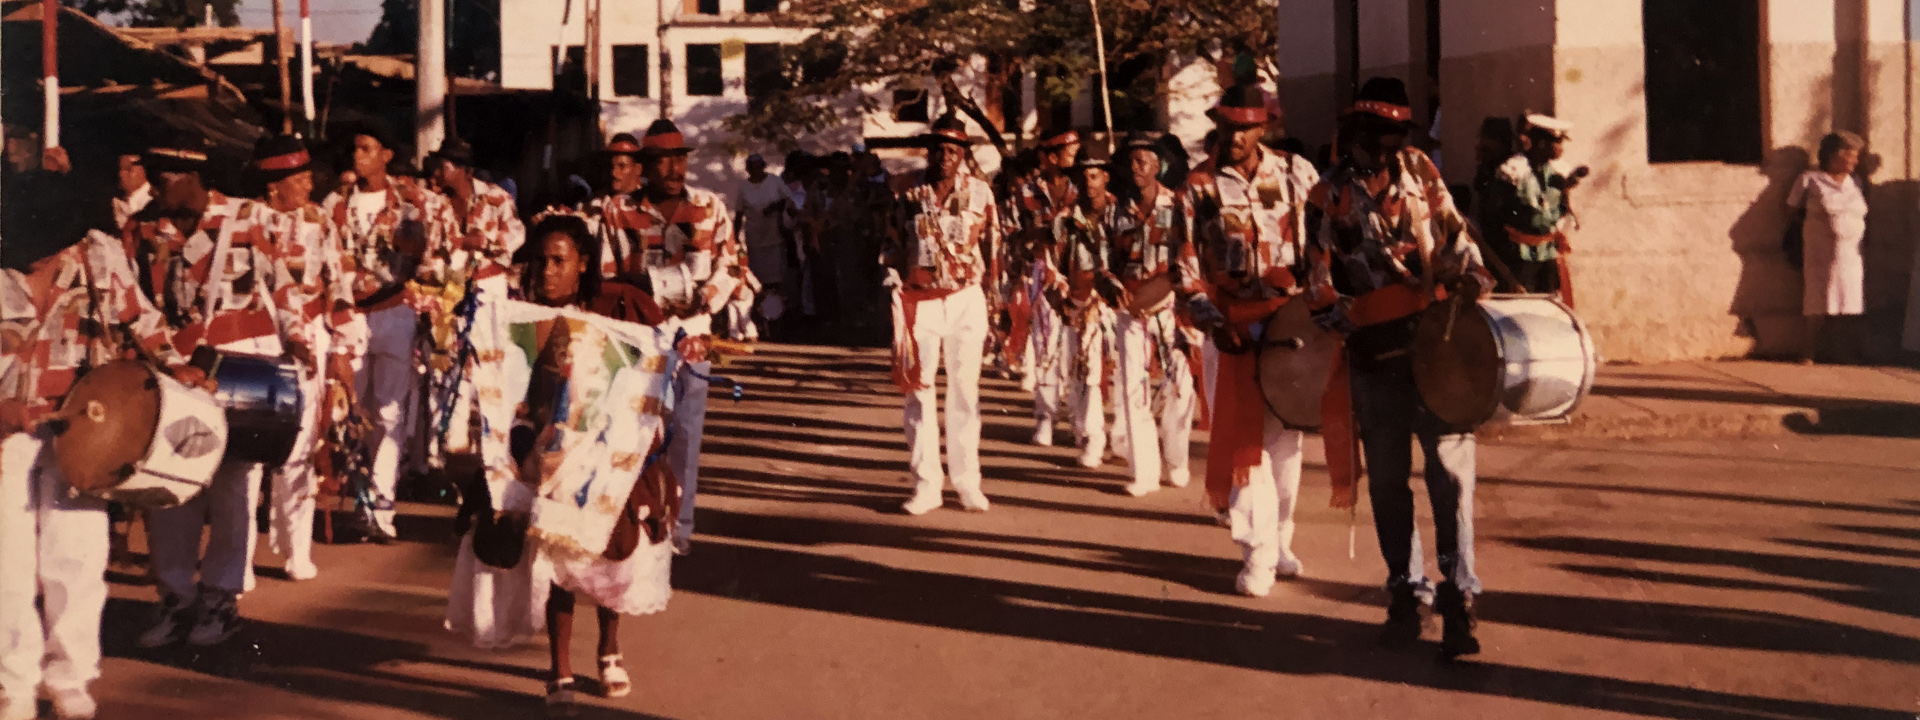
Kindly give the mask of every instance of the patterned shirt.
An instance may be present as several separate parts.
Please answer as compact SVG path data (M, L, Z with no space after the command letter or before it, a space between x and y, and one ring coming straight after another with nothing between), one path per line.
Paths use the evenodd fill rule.
M640 212L632 194L616 192L591 199L582 208L582 213L600 241L602 273L607 278L625 277L636 278L644 274L643 269L629 264L639 246Z
M898 273L908 290L950 292L984 284L990 294L997 290L998 259L996 255L1001 228L991 188L986 182L970 175L960 175L945 199L938 196L934 185L919 181L899 193L893 205L891 228L881 255L882 264Z
M1316 307L1334 302L1325 251L1306 230L1306 203L1319 178L1312 165L1294 155L1271 152L1262 146L1256 171L1249 179L1236 168L1218 168L1210 159L1194 171L1189 179L1199 266L1212 290L1209 300L1225 304L1237 301L1260 302L1309 292Z
M1490 234L1487 239L1498 242L1511 242L1508 229L1529 236L1551 236L1560 229L1561 221L1569 215L1565 186L1565 177L1551 161L1535 167L1524 154L1516 154L1495 170L1494 182L1489 184L1490 217L1499 219L1500 226L1482 229ZM1522 259L1543 261L1557 257L1556 247L1542 238L1542 242L1522 243L1519 255Z
M275 284L274 302L280 314L282 326L295 335L324 317L330 330L337 326L332 317L334 306L339 303L351 303L353 299L351 281L344 271L342 246L337 227L318 205L309 203L287 212L268 209L265 216L266 233L277 259L275 270L280 276Z
M716 312L731 298L744 273L733 225L733 218L721 196L703 189L687 187L670 219L641 193L634 198L637 220L633 235L639 246L637 255L649 281L652 296L665 308L697 304L700 315Z
M163 366L179 365L181 358L172 346L167 326L141 290L120 242L102 233L95 232L46 261L58 264L49 287L35 295L24 272L12 270L0 271L0 334L6 335L8 351L0 356L0 398L24 401L32 416L52 411L69 390L81 369L119 358L124 347L137 347L146 357Z
M1321 242L1333 253L1333 280L1341 294L1356 297L1390 286L1420 284L1428 277L1427 258L1431 259L1430 277L1435 284L1445 284L1468 272L1487 278L1478 249L1465 233L1466 224L1434 166L1423 152L1411 148L1401 151L1399 171L1377 196L1368 190L1367 179L1350 168L1338 169L1312 190L1312 201L1323 217L1317 230Z
M525 243L526 229L518 217L514 198L499 186L472 178L472 191L465 214L459 212L450 196L438 195L448 209L444 218L452 223L442 236L443 244L430 247L429 255L433 262L428 274L451 283L463 283L466 279L492 277L504 274L514 253ZM468 235L478 235L483 245L477 251L463 246Z
M356 185L331 194L323 204L323 212L332 219L341 240L343 270L351 282L353 299L365 308L400 296L405 290L407 281L421 275L431 276L433 267L423 267L422 258L405 256L395 244L396 237L403 233L420 233L428 250L448 247L447 234L458 225L450 205L440 195L390 181L388 188L375 192L384 195L383 205L370 219L353 210L354 200L368 193Z
M1102 209L1096 211L1085 203L1076 203L1054 219L1052 251L1041 267L1044 282L1051 292L1050 299L1081 307L1095 300L1096 285L1105 286L1110 279L1109 268L1112 263L1108 230L1118 224L1119 208L1118 200L1107 194Z
M1131 291L1146 281L1170 273L1175 289L1187 295L1203 292L1199 261L1193 241L1193 210L1186 193L1162 187L1151 202L1132 197L1122 200L1117 211L1111 214L1106 233L1111 244L1109 270L1111 275Z
M146 271L145 286L174 332L173 344L185 355L202 345L216 346L271 336L277 338L285 334L272 296L281 277L276 271L277 255L265 232L269 213L265 204L210 193L210 203L189 235L170 219L151 212L135 217L124 232L125 247L138 268Z

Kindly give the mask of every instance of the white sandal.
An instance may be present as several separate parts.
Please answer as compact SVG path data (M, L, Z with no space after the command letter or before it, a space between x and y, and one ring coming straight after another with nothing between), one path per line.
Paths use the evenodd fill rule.
M623 657L617 653L599 658L600 681L604 696L608 698L617 698L624 697L630 694L632 690L631 678L622 663Z

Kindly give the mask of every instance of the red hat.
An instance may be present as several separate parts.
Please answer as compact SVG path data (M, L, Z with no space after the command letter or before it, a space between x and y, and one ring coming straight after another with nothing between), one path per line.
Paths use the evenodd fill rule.
M630 133L623 132L613 135L602 152L608 155L636 155L640 153L642 148L640 142Z
M1269 110L1269 102L1266 94L1260 87L1253 85L1236 85L1226 89L1219 103L1207 112L1208 117L1214 120L1217 124L1234 127L1252 127L1266 125L1272 116Z
M1364 83L1347 115L1369 115L1394 123L1411 126L1413 118L1409 97L1404 82L1396 78L1374 77Z
M641 143L640 152L645 155L683 155L691 152L691 148L686 145L684 135L672 121L660 118L650 125Z
M969 146L972 142L967 132L965 123L956 116L950 113L937 118L931 125L929 132L920 138L925 145L929 147L935 144L944 143Z
M1051 149L1082 142L1077 132L1071 129L1061 129L1042 137L1038 147L1042 149Z

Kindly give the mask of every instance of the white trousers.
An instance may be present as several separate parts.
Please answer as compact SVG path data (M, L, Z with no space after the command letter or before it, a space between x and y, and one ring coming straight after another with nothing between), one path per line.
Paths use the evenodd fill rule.
M326 403L326 370L330 347L330 335L318 320L304 336L315 359L315 368L304 368L300 383L303 405L300 430L290 456L284 465L274 471L272 477L269 544L275 553L286 559L288 567L310 566L313 537L313 524L319 480L312 459L321 441L320 425Z
M682 495L679 515L674 533L676 542L683 543L693 536L698 472L710 382L704 378L711 372L711 362L683 363L677 370L671 421L673 435L668 445L666 458L679 483ZM711 333L711 315L699 315L686 320L671 320L664 326L670 334L683 329L690 337Z
M1272 573L1283 562L1297 568L1298 561L1290 548L1296 526L1293 517L1301 476L1303 432L1289 429L1269 414L1265 418L1261 465L1253 470L1248 485L1235 487L1230 496L1229 518L1232 538L1241 546L1246 569L1258 573Z
M1082 459L1096 461L1104 457L1108 439L1102 383L1110 336L1104 318L1089 319L1079 330L1069 326L1055 313L1044 345L1050 349L1039 364L1035 393L1036 431L1050 433L1064 401L1076 443L1082 450Z
M1115 343L1120 373L1116 379L1115 426L1115 446L1132 468L1134 485L1146 487L1156 486L1162 479L1162 468L1179 475L1188 470L1190 444L1196 400L1194 380L1187 356L1162 339L1178 332L1171 310L1141 319L1123 311L1118 317ZM1157 387L1148 370L1155 357L1164 347L1163 376ZM1156 430L1153 402L1156 391L1164 393L1165 403Z
M374 515L382 530L393 535L395 511L390 507L395 494L402 456L413 434L416 390L419 384L419 370L415 365L413 349L418 319L417 311L404 304L365 314L368 336L366 353L357 359L355 384L359 401L375 427L372 478L378 498L388 507L374 511Z
M979 383L988 324L984 292L976 285L942 298L920 302L916 307L915 324L912 330L919 353L919 382L923 387L905 396L903 424L910 453L910 471L916 480L915 496L936 495L943 489L940 428L935 421L937 397L935 384L944 353L947 381L945 420L948 476L957 490L978 491L982 478L979 451L982 424Z
M105 576L109 558L108 521L105 502L83 495L72 495L53 460L50 446L25 433L15 433L0 443L0 698L31 706L41 683L53 690L83 690L100 675L100 623L108 592ZM44 595L44 612L35 609L35 595Z
M208 488L191 500L179 506L148 512L149 545L154 572L163 593L191 601L202 587L237 596L251 589L254 583L252 561L258 537L253 510L258 506L263 467L260 463L228 461L219 465ZM202 529L207 529L204 555L201 548Z

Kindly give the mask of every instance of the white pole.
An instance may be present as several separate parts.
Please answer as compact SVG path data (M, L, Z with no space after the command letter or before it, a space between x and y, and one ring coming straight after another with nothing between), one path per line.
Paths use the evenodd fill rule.
M60 87L58 75L57 31L60 6L56 0L42 0L43 82L44 112L43 125L43 147L49 149L60 146Z
M416 109L415 162L423 162L427 154L437 148L445 136L445 108L447 90L444 7L440 1L428 0L419 3L418 41L416 55Z
M304 116L306 121L306 131L311 134L317 134L316 130L312 127L315 119L313 52L313 44L310 0L300 0L300 33L301 55L302 99Z
M1104 48L1104 35L1098 9L1097 0L1089 0L1096 37L1096 48L1099 71L1101 98L1105 119L1108 151L1112 152L1114 146L1112 113L1108 80L1106 55Z

